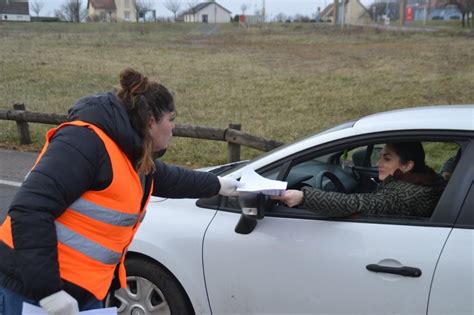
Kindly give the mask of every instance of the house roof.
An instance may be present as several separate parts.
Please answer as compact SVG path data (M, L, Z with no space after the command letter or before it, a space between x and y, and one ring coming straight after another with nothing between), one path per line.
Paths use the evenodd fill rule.
M99 9L116 10L116 5L114 0L89 0L88 3L87 7L88 9L90 5L91 6L95 9Z
M331 3L325 7L320 13L321 18L327 18L331 16L334 16L334 3ZM360 0L355 0L357 4L363 9L365 14L368 14L369 18L371 16L370 11L362 4ZM342 0L339 4L338 2L338 9L341 10L342 4ZM350 0L345 0L345 4L347 4Z
M228 12L229 14L232 12L216 2L209 1L207 2L200 3L186 11L181 14L181 15L192 14L202 10L203 9L209 5L214 4L220 7L224 10Z
M7 4L6 1L0 1L0 13L5 14L29 15L29 7L28 2L11 2Z
M363 3L359 0L356 0L360 7L362 7L365 13L368 14L369 17L371 17L371 14L367 7L366 8L364 4L361 4Z
M320 13L320 16L323 17L324 17L328 15L333 14L334 5L335 4L331 3L325 7Z

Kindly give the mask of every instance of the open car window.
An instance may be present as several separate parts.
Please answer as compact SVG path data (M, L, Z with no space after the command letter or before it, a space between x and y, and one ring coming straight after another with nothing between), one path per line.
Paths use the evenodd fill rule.
M378 178L378 169L377 165L384 143L370 143L370 144L344 148L320 155L315 152L314 156L308 156L302 160L295 159L292 163L283 179L288 182L288 188L300 190L304 187L330 193L331 192L349 194L374 194L383 185ZM455 141L424 141L422 143L425 153L425 163L437 173L437 185L440 185L440 191L436 198L439 198L442 193L444 186L447 182L443 182L441 178L442 171L448 169L452 173L455 167L455 158L461 148ZM418 213L412 209L407 209L398 215L388 214L381 210L368 213L357 213L347 217L337 218L343 220L374 219L384 221L411 221L416 222L429 220L430 215L407 215L407 213ZM302 205L290 209L281 203L274 208L276 212L298 213L303 214L308 210ZM261 175L268 177L276 178L278 173L276 170L269 170ZM324 212L318 211L311 211L315 217L324 217ZM328 203L330 198L321 201ZM431 210L437 205L435 201ZM338 199L336 194L333 199Z
M306 151L296 155L290 159L283 159L256 172L269 179L283 180L288 182L288 189L295 189L300 190L307 187L330 193L337 193L342 191L346 194L371 194L380 186L377 163L384 145L382 140L377 141L368 139L365 144L358 141L339 145L335 143L332 148L326 147L322 150L316 146L313 153ZM265 216L274 216L290 218L351 221L358 222L372 222L394 224L430 224L430 215L424 216L406 215L402 214L396 215L381 212L367 214L359 213L343 217L329 217L322 212L309 210L302 205L291 208L280 202L271 201L273 206L266 207ZM442 170L448 170L452 173L461 154L461 139L451 141L445 137L439 141L425 141L429 137L425 137L422 142L426 157L426 162L441 178ZM224 198L218 209L225 211L240 212L239 197ZM449 180L443 180L444 186L449 184ZM335 182L331 177L337 177ZM433 209L437 206L435 201ZM435 216L437 221L439 216Z

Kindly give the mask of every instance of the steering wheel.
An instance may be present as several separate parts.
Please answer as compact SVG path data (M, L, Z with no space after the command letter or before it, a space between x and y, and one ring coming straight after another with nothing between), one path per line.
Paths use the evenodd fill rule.
M328 170L326 170L321 172L316 176L315 180L317 187L315 188L323 189L323 178L327 178L333 183L336 188L337 192L347 193L346 189L340 178L334 173Z

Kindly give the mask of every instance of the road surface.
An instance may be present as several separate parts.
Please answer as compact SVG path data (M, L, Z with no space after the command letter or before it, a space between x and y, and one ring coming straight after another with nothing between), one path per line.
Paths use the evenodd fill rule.
M33 165L38 154L37 153L21 152L9 150L0 150L0 222L3 222L7 210L18 188L26 175Z

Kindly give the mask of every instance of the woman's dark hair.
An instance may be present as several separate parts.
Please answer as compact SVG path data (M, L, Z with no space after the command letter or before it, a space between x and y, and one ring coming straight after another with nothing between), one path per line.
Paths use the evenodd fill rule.
M153 161L153 140L148 132L150 120L153 116L159 122L165 113L176 111L173 96L166 87L155 81L149 81L148 78L132 68L126 68L120 72L119 76L120 80L120 87L117 93L118 98L121 100L126 110L133 128L143 140L143 151L136 167L139 172L146 174L153 172L156 169Z
M392 143L387 143L395 152L400 158L401 163L405 164L409 161L414 161L414 166L412 170L410 170L414 173L423 172L427 169L425 162L425 153L422 144L419 142L390 142Z

